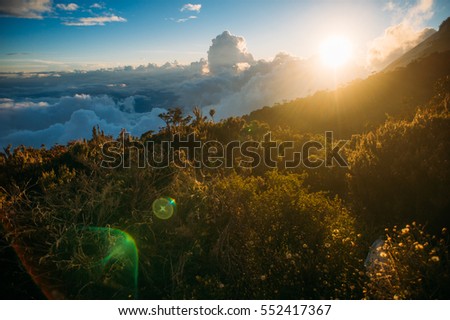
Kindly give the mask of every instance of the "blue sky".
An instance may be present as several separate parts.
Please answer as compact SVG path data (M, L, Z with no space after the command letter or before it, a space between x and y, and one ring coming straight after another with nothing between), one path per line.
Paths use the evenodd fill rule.
M443 0L393 1L325 1L317 0L305 1L283 0L229 0L225 1L203 0L193 2L173 0L93 1L78 0L62 1L37 0L40 5L34 9L14 7L19 1L0 0L0 39L0 71L41 71L75 69L91 69L122 65L138 65L152 62L160 64L176 60L184 64L205 58L212 39L225 30L244 37L247 42L247 49L257 59L269 59L282 51L301 57L308 57L315 54L324 38L336 34L344 35L351 39L356 51L363 57L369 43L381 35L388 27L402 22L410 9L421 4L431 4L431 8L415 22L414 29L429 26L435 28L450 14L450 5Z

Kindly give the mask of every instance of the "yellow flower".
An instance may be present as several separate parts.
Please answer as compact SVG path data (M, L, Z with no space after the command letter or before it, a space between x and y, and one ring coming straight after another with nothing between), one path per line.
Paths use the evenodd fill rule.
M422 246L424 245L419 244L415 245L415 247L416 250L421 250L425 248Z
M432 256L431 259L431 261L435 262L439 262L440 260L441 259L437 256Z
M402 234L405 234L409 232L411 230L407 227L402 229Z

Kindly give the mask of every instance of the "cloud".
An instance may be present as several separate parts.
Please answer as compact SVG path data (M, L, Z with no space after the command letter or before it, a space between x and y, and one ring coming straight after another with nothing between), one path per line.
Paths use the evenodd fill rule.
M0 145L4 147L9 144L16 146L21 144L38 147L42 144L52 147L55 143L64 144L72 140L90 138L92 127L98 125L109 135L117 136L123 128L135 135L140 135L149 130L156 130L165 124L157 115L166 111L165 109L155 108L148 112L139 114L134 113L134 98L130 97L119 102L115 102L109 97L105 96L93 97L89 95L80 94L69 97L62 97L53 104L43 103L29 103L25 105L12 101L0 100L1 123L11 120L17 120L20 116L20 126L15 130L1 136ZM33 123L39 120L44 121L39 124Z
M52 8L51 9L52 1L50 0L0 0L0 16L6 16L22 18L38 19L42 19L44 13L51 12Z
M175 21L178 23L183 23L190 20L195 19L197 19L197 16L190 16L186 18L182 18Z
M413 26L417 26L421 24L432 17L434 13L432 10L433 8L433 0L418 0L417 4L408 10L406 16L404 20L405 21L413 25Z
M128 21L124 18L115 15L112 15L108 16L90 17L80 18L75 21L69 21L63 22L64 25L69 26L95 26L99 25L102 26L106 24L104 23L119 22L126 22Z
M151 64L134 68L129 66L115 69L78 72L0 74L0 110L0 146L24 144L38 147L44 142L48 147L56 143L64 143L70 140L90 137L92 127L97 124L108 134L117 136L123 127L136 136L150 130L156 130L164 125L158 115L173 106L181 106L187 114L195 106L199 106L207 112L212 108L216 109L216 119L245 114L267 105L312 94L318 90L330 88L336 85L334 77L329 77L329 72L318 72L321 64L319 58L301 59L283 53L268 61L263 60L255 61L246 48L246 40L242 37L233 35L226 31L213 39L208 54L208 60L202 59L187 65L176 63L167 63L161 66ZM355 74L346 73L346 78L339 79L344 83L354 78Z
M407 8L401 8L391 2L384 8L390 11L395 11L397 16L402 17L400 22L387 28L382 35L373 40L369 45L367 61L370 68L374 70L380 70L398 58L433 34L435 30L430 28L424 28L423 24L433 16L433 0L419 0L414 6Z
M191 4L190 3L183 5L183 6L180 10L181 12L188 11L194 11L199 13L202 7L202 5L200 4Z
M75 11L79 9L79 6L75 3L70 3L68 4L58 4L55 6L59 9L66 11Z
M384 11L394 11L396 8L396 4L392 1L388 1L383 8Z
M254 61L253 56L247 51L245 38L230 34L228 31L224 31L223 33L212 40L212 44L209 49L208 54L208 58L209 68L212 73L216 73L233 70L241 63L247 63L252 64Z
M99 3L95 3L91 5L90 8L97 9L102 9L103 7L103 5Z
M385 31L384 35L374 40L370 46L368 61L371 68L379 70L386 66L426 39L436 31L431 28L425 28L421 30L416 30L409 25L403 23L388 28Z
M25 52L10 52L5 54L8 56L21 56L28 55L31 53Z

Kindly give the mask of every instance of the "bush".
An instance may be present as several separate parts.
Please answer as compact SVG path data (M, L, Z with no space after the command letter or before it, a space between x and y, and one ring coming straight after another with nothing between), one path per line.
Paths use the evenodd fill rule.
M364 291L365 298L374 299L448 299L450 292L450 270L448 244L449 245L447 229L443 228L441 236L437 237L424 232L424 227L414 222L402 228L385 229L386 233L383 244L377 248L378 259L368 265L368 277Z

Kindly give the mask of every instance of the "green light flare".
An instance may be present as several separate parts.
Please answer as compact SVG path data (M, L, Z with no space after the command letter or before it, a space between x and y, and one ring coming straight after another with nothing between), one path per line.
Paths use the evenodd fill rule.
M163 197L155 200L152 205L152 210L155 216L160 219L162 220L166 220L171 218L175 212L176 210L176 204L175 200L169 197Z

